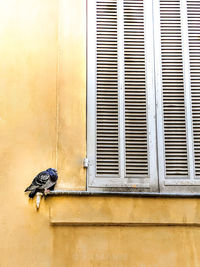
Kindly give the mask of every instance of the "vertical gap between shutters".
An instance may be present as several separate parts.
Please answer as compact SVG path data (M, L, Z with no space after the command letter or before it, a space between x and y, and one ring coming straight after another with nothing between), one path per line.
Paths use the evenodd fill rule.
M158 128L158 116L160 116L160 114L158 114L158 108L157 97L158 92L157 87L160 81L161 80L157 77L161 77L158 75L156 77L157 71L157 63L156 56L158 60L159 58L160 60L160 52L159 54L160 48L160 44L161 43L157 42L157 38L159 35L160 21L158 18L154 17L157 15L157 9L158 5L157 1L159 0L151 0L152 2L152 15L153 35L153 77L155 90L155 94L154 98L155 102L155 137L156 143L155 147L156 155L156 162L157 176L157 180L158 192L162 191L161 190L161 182L159 181L160 171L160 167L159 163L160 159L162 162L162 158L159 158L159 153L160 153L159 149L160 149L158 136L159 136L160 129L162 129L162 125L161 123L161 127Z
M121 179L124 179L125 173L125 152L124 131L124 19L123 4L123 0L118 0L118 75L119 83L118 81L119 99L119 135L120 151L119 155L120 161L120 175Z
M156 115L157 145L158 161L157 159L158 165L158 174L159 190L163 192L164 186L166 169L165 162L165 158L164 135L164 130L163 107L163 101L162 78L161 55L161 32L160 9L160 0L152 0L153 2L153 10L154 40L154 65L155 75L156 105Z

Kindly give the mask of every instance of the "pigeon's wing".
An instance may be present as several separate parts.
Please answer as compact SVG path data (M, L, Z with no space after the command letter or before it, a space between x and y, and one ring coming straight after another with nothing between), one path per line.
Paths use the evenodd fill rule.
M56 184L56 181L52 181L51 179L48 179L45 184L40 187L40 189L48 189L52 187L52 186Z
M36 189L42 189L43 187L46 183L50 177L50 174L49 176L48 172L45 171L40 173L33 179L32 184L24 191L32 191Z

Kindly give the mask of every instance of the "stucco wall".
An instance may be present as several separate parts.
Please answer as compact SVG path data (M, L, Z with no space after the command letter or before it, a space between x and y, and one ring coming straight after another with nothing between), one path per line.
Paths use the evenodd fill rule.
M85 81L85 35L85 3L81 1L33 0L7 0L0 2L0 125L0 200L1 204L0 227L0 245L1 255L0 266L50 266L52 255L52 244L53 236L52 229L49 225L49 207L44 202L39 212L35 212L35 201L30 201L23 191L30 183L34 176L40 171L49 167L57 168L60 176L58 187L62 187L74 189L85 189L85 171L82 167L82 160L85 156L86 136L85 130L86 126L85 121L86 110L85 105L86 88Z
M142 227L138 226L134 227L116 227L112 226L108 227L100 227L96 226L92 227L84 227L77 226L75 227L56 227L55 232L56 238L54 244L54 253L53 266L71 266L75 267L86 266L114 267L112 266L122 267L199 267L200 257L198 252L200 248L199 246L200 232L198 227L191 228L179 227Z
M52 166L58 168L59 180L57 187L74 190L85 190L86 180L85 171L82 167L82 161L86 153L86 16L86 3L82 0L8 0L0 2L0 141L0 249L1 253L0 266L5 267L15 266L40 267L51 266L55 267L70 266L132 266L137 267L174 266L187 267L200 266L199 252L200 248L200 231L199 200L154 199L110 198L50 197L42 202L38 213L35 208L35 200L30 200L23 192L37 172Z
M37 172L50 166L55 167L56 145L56 72L57 50L57 33L58 7L56 1L48 0L41 1L37 0L8 0L0 2L0 102L0 180L0 245L1 255L0 266L50 266L50 257L52 249L51 242L52 237L51 230L48 226L48 210L45 206L41 207L40 213L35 212L34 205L23 192Z

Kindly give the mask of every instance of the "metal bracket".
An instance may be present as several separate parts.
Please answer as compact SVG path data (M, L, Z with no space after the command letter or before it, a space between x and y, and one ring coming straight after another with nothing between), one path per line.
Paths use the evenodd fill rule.
M38 192L37 191L36 198L36 209L38 210L40 206L41 199L43 195L42 193Z
M83 166L84 168L88 168L89 166L89 162L88 158L85 158L83 161Z

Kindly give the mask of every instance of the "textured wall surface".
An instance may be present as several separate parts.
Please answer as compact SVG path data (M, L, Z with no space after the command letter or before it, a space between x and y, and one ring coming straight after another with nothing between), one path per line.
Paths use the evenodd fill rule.
M200 248L200 200L196 199L170 199L109 197L80 197L74 196L68 197L59 197L57 203L51 199L50 217L50 221L54 230L53 247L53 266L62 266L64 262L69 264L66 266L94 266L147 267L163 267L174 266L187 267L200 266L200 256L198 252Z
M85 190L86 186L85 173L83 166L83 160L86 156L86 1L82 0L77 0L73 1L67 0L60 0L59 13L59 27L58 50L58 89L57 95L58 99L57 103L58 113L57 119L58 127L57 143L58 143L57 164L60 177L59 186L73 190Z
M35 200L29 200L23 192L38 172L49 167L57 167L60 177L57 187L74 190L85 190L86 179L85 171L82 167L82 161L86 153L86 13L86 2L82 0L8 0L0 2L0 141L0 235L1 267L58 267L100 266L169 267L200 267L200 201L196 199L146 199L99 197L50 197L46 200L42 200L39 212L35 208Z
M139 226L133 227L122 227L118 226L102 227L95 226L91 227L73 227L73 226L64 228L59 226L55 230L56 237L53 248L54 253L53 266L71 266L75 267L84 266L92 266L113 267L113 266L126 267L199 267L200 257L198 252L200 248L199 242L200 236L200 229L197 227L192 228L148 226L144 227ZM66 265L63 265L64 261Z
M51 244L51 230L48 226L48 209L43 206L40 213L36 213L34 207L23 192L37 172L50 166L55 167L56 143L56 81L57 37L58 6L56 1L50 0L9 0L0 2L0 102L0 193L0 243L1 257L0 266L50 266Z
M35 212L35 201L29 201L27 196L23 192L38 172L49 167L58 167L60 179L58 186L75 189L85 189L85 172L82 166L82 161L85 156L86 137L85 130L86 126L85 119L86 110L85 105L85 97L86 93L85 84L85 48L86 44L85 37L85 2L80 0L72 1L42 0L7 0L0 2L0 125L0 213L0 243L1 257L0 266L50 266L52 253L52 230L49 226L49 208L44 202L39 212Z

